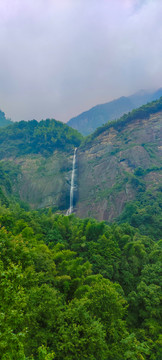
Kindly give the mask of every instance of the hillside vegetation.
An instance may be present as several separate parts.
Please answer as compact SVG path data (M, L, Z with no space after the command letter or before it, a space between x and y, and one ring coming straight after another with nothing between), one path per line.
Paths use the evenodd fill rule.
M54 215L50 208L48 212L25 211L16 205L9 208L0 206L0 315L1 328L0 337L0 360L72 360L76 359L81 360L135 360L139 359L148 360L161 360L160 317L161 313L160 300L160 278L161 242L155 242L149 237L141 235L139 231L127 224L117 225L110 225L90 219L81 220L72 216Z
M24 122L16 123L0 131L0 308L0 360L161 360L161 235L162 231L161 204L161 163L160 158L162 147L161 141L162 97L159 101L146 105L114 122L106 125L84 140L78 132L54 120ZM63 216L69 206L70 182L74 150L77 146L77 165L76 174L78 199L75 209L77 215ZM40 210L30 210L35 207Z
M29 122L21 121L16 123L6 128L0 130L0 158L6 157L10 157L21 156L28 154L41 154L47 156L53 153L54 150L69 151L73 148L79 146L82 139L82 135L77 132L77 131L62 123L53 119L49 119L38 122L36 120L28 121Z
M75 130L60 122L52 119L48 119L39 123L35 120L26 122L24 121L19 122L0 130L0 170L2 175L0 179L0 196L4 204L6 195L13 199L14 198L21 203L23 202L28 203L31 207L36 208L51 206L56 209L67 209L69 205L69 201L71 168L71 164L74 148L79 146L82 140L82 135Z
M91 135L84 139L78 132L63 124L54 120L46 120L39 123L35 121L16 123L0 131L0 150L1 158L0 167L2 175L0 181L2 202L6 202L6 196L26 204L33 208L53 207L53 210L66 212L69 206L71 172L74 148L77 147L76 197L77 203L75 209L77 216L84 217L92 216L100 220L119 221L122 215L127 222L128 217L131 223L135 225L134 218L137 207L143 209L153 199L160 198L161 184L161 157L162 143L161 145L162 97L160 99L135 110L116 121L109 123L98 129ZM132 220L125 211L127 203L131 209ZM160 208L159 202L157 208L158 213Z
M161 191L161 174L162 164L161 160L162 150L162 97L157 101L146 105L124 116L118 120L107 124L98 129L83 142L78 152L78 181L79 197L76 210L77 215L83 217L92 216L100 220L107 220L111 221L118 218L124 209L126 204L144 199L143 204L147 201L148 206L151 198L158 199Z
M13 123L12 122L10 119L6 119L5 113L4 112L0 110L0 128L3 127L5 127Z
M133 110L127 114L125 114L120 118L116 120L107 123L102 126L97 128L92 135L87 136L84 143L86 143L94 139L104 132L105 131L111 128L113 128L120 131L124 127L132 122L136 120L143 119L148 119L152 113L153 114L160 112L161 110L162 112L162 97L160 97L159 100L153 101L152 102L145 105L143 105L139 108Z

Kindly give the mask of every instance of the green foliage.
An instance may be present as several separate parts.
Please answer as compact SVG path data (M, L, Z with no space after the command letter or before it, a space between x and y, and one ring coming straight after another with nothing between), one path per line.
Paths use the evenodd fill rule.
M0 302L1 306L0 319L0 358L3 360L8 360L25 359L23 341L25 337L26 333L26 329L23 317L26 306L27 298L23 286L23 274L20 267L11 262L5 270L2 260L0 262Z
M13 123L11 121L10 119L6 119L5 113L4 112L0 110L0 127L5 127Z
M58 149L59 150L69 151L73 148L79 146L82 140L82 135L75 130L64 124L60 122L53 119L46 119L48 120L43 120L38 123L36 120L28 121L29 122L22 121L13 124L6 128L0 129L0 146L1 158L8 156L20 156L28 154L37 154L39 153L45 156L52 154L54 150Z
M30 211L11 201L15 184L20 174L19 166L1 160L0 169L0 332L0 359L5 360L74 360L108 360L159 360L161 356L159 348L161 343L160 327L161 311L161 195L160 188L150 186L146 189L144 179L150 172L157 172L161 169L157 165L145 169L138 167L123 180L136 190L136 200L128 203L117 223L109 224L89 218L82 220L72 216L55 215L52 210ZM37 123L36 121L16 123L0 131L0 149L2 156L15 156L40 153L44 156L50 155L56 150L68 152L81 143L83 137L68 126L54 120L48 120ZM147 118L155 112L162 110L162 97L159 101L148 104L114 122L99 129L86 141L90 141L107 129L113 127L119 131L128 123L136 119ZM117 194L122 188L123 184L119 176L118 182L109 191ZM148 144L141 144L152 158L156 155ZM117 144L111 154L118 156L120 148ZM38 172L44 168L44 163L41 163ZM105 189L100 196L105 197ZM63 163L62 170L67 167Z
M144 192L140 192L137 196L137 200L127 203L123 212L119 218L119 223L125 222L129 222L133 226L139 229L142 234L150 236L154 239L158 241L161 237L162 231L162 217L161 212L162 200L162 196L161 189L153 190L155 189L150 189Z
M57 350L58 352L58 360L66 359L69 360L77 359L81 360L84 359L89 359L93 360L98 359L106 359L106 350L105 333L102 326L101 322L94 317L87 311L86 307L86 300L83 299L79 300L74 299L69 305L63 313L62 311L60 320L61 322L58 334Z
M12 207L0 206L0 323L1 327L0 338L0 356L2 360L60 360L64 359L97 360L160 359L159 345L160 341L160 321L161 311L160 302L161 242L155 242L148 237L141 235L138 229L126 224L119 224L108 225L103 222L98 222L93 219L78 219L73 216L54 215L51 210L47 212L26 211L17 204Z
M15 191L15 189L13 192L14 185L17 181L18 177L20 174L19 166L15 164L12 162L9 163L2 161L0 163L0 200L3 205L9 206L10 202L13 201L19 200L19 196Z

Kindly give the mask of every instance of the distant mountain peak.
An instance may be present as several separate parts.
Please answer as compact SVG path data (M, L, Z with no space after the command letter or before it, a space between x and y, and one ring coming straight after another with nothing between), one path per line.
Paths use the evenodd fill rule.
M160 88L154 92L148 90L142 89L131 95L127 97L126 96L122 96L109 102L103 104L99 104L73 118L69 120L67 124L73 128L77 130L84 135L88 135L95 131L99 127L108 122L116 119L120 117L125 113L127 113L134 109L135 109L147 103L157 99L162 96L162 88Z

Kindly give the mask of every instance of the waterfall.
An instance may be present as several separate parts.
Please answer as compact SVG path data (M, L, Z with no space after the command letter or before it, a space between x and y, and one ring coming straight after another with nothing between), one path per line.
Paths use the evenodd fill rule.
M73 212L74 200L74 196L75 180L75 176L76 160L76 156L77 148L75 148L74 151L73 159L72 170L71 179L70 194L70 206L67 212L67 215L69 215Z

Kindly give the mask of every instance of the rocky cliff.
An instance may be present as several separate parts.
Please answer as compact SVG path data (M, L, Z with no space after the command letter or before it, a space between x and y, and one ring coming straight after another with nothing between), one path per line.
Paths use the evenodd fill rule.
M35 209L40 208L52 207L54 211L66 212L69 207L70 185L73 156L74 148L77 147L77 166L76 177L77 187L75 193L75 205L74 212L81 217L94 217L98 219L111 221L120 216L128 203L141 198L150 191L151 196L157 197L161 182L161 166L160 158L162 150L161 136L162 108L162 97L159 101L146 105L114 122L106 124L84 140L78 132L65 125L50 119L40 123L33 121L28 123L20 122L0 131L0 152L1 156L0 167L0 199L5 203L7 197L25 202Z
M27 122L21 122L0 130L0 169L1 173L0 180L0 199L6 196L10 198L15 198L28 204L33 208L53 207L54 210L66 210L69 206L70 182L71 170L73 153L73 149L81 144L82 137L77 131L58 121L48 119L39 123L35 120Z
M161 165L160 157L162 153L161 133L162 127L162 111L150 115L146 118L137 118L132 121L111 126L93 139L88 141L78 152L78 162L79 166L78 181L78 195L79 197L76 209L76 214L81 217L86 217L91 216L101 220L106 220L111 221L119 216L123 210L126 203L134 199L141 194L149 189L153 191L159 188L161 180Z

